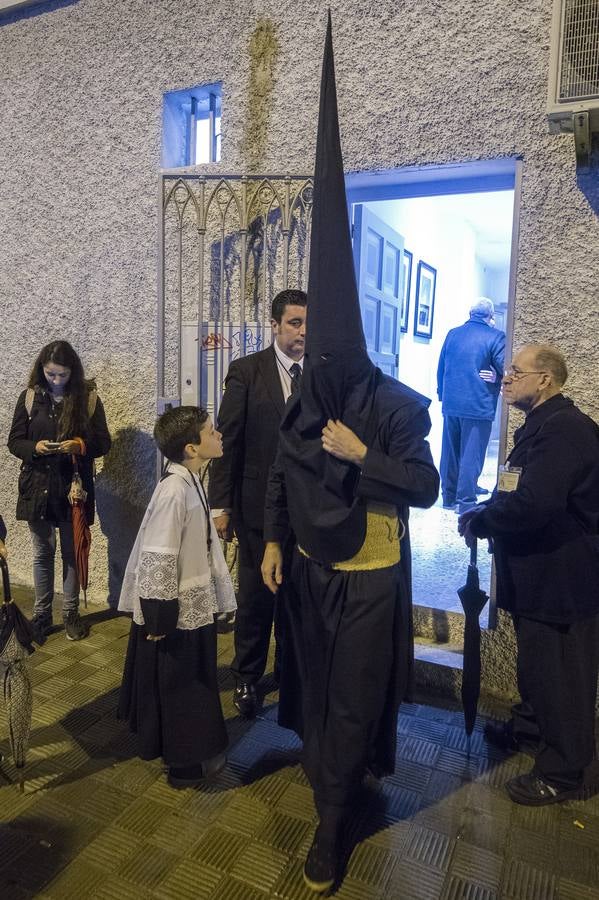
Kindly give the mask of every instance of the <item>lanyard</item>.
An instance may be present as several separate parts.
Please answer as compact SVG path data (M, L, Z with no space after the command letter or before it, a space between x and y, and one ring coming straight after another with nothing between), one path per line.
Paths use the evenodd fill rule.
M196 491L205 514L206 523L207 547L208 556L210 557L212 543L211 524L210 509L203 484L199 479L197 480L193 473L190 472L192 483ZM168 462L167 460L163 473L162 478L168 477L171 473L168 469ZM185 482L188 479L184 478Z
M207 541L207 545L208 555L210 555L212 542L210 510L203 484L197 480L193 473L189 473L191 474L192 481L204 510L206 519Z

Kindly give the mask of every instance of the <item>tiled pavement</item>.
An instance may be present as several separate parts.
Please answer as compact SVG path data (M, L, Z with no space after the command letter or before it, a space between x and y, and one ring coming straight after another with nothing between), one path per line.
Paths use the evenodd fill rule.
M231 656L231 635L221 636L219 659L223 703L231 735L229 765L208 789L175 791L167 786L160 762L140 762L126 728L113 717L129 625L128 619L95 612L89 640L68 644L61 633L54 634L31 659L34 700L33 726L24 793L0 778L0 899L39 897L60 900L155 898L159 900L258 900L267 896L297 900L313 896L302 884L301 867L313 833L314 813L310 790L296 759L298 745L292 734L276 726L275 693L266 694L263 717L249 725L235 716L227 667ZM404 705L400 718L397 770L395 776L367 785L351 831L357 840L336 897L357 900L380 898L464 900L553 900L599 900L599 799L536 810L512 805L501 788L507 779L530 767L526 756L505 758L489 752L481 738L482 720L477 723L468 759L460 714L448 706ZM9 752L4 708L0 709L0 750ZM13 779L16 773L5 760L2 771Z

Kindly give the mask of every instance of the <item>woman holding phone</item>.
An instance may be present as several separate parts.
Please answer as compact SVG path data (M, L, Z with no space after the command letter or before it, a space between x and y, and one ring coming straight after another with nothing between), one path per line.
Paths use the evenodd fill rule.
M87 495L85 509L88 525L94 521L93 459L108 452L111 442L101 401L97 396L94 382L85 378L82 362L68 341L58 340L43 347L34 363L27 388L18 398L8 442L9 451L22 460L18 490L16 519L28 521L33 544L35 599L33 625L42 641L52 629L52 606L54 594L54 571L57 530L60 535L60 545L63 567L63 617L67 639L74 640L85 638L89 631L79 615L79 587L74 554L72 519L69 492L77 468Z

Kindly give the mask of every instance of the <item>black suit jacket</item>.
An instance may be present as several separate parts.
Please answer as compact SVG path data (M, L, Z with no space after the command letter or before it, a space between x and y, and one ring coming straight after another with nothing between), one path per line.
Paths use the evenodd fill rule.
M568 399L559 394L535 407L515 434L515 445L509 456L510 466L523 469L517 489L510 493L495 493L471 521L471 529L476 536L493 538L497 569L497 604L512 613L541 621L569 624L599 613L599 427Z
M277 449L279 427L285 404L274 347L266 349L231 362L225 383L225 390L218 414L217 427L223 436L223 456L211 462L208 494L212 509L227 508L232 510L234 528L243 527L262 530L264 518L264 503L269 470Z

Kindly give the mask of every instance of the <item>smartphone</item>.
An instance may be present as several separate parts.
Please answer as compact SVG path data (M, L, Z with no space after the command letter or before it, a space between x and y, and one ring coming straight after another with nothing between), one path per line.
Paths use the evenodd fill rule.
M61 446L60 442L56 442L48 441L46 443L47 448L51 450L58 450Z

